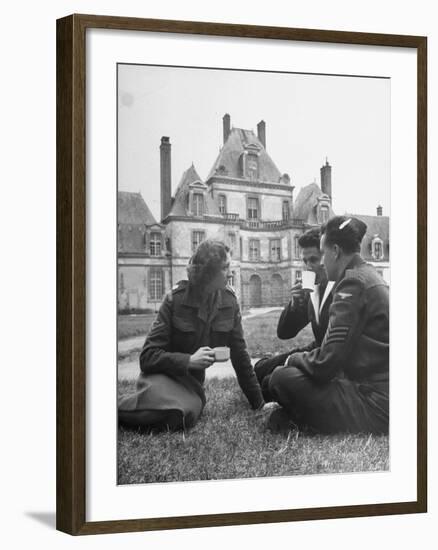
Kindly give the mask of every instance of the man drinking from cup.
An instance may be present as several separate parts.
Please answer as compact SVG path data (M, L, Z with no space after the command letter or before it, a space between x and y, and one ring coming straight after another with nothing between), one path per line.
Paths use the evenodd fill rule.
M288 432L291 428L305 426L320 433L334 433L341 432L387 434L389 426L389 287L372 265L366 263L360 255L361 243L367 229L365 222L353 217L337 216L330 219L322 229L321 248L324 253L324 264L329 278L336 281L329 313L328 329L321 344L309 352L293 352L283 366L277 367L271 374L268 388L272 398L281 406L272 412L268 425L272 430Z
M296 348L286 353L263 358L256 363L255 371L262 388L263 393L266 400L271 400L268 389L269 378L273 370L279 365L283 365L288 356L293 352L302 351L309 351L321 345L323 339L327 329L328 321L328 313L332 298L333 281L328 281L325 269L321 261L322 254L320 250L320 232L319 228L313 228L304 233L298 240L305 269L302 274L301 282L297 280L291 290L291 300L284 309L280 317L277 328L277 334L280 339L287 339L294 338L310 321L315 339L307 346Z

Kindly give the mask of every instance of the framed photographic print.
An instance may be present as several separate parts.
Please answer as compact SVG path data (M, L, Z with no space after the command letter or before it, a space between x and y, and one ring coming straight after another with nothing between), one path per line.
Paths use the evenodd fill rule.
M426 37L80 15L70 15L57 21L57 529L74 535L425 512L427 508L426 371L427 82Z

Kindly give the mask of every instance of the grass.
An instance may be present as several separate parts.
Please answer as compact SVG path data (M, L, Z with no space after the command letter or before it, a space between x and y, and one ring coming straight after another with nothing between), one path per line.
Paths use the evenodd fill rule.
M281 340L277 338L276 331L278 320L280 315L280 311L275 311L252 317L243 320L243 325L244 333L249 353L251 357L260 357L269 353L282 353L288 351L293 347L305 345L312 339L312 333L310 325L300 332L296 338L292 340ZM145 337L155 317L155 314L147 314L145 315L119 316L118 323L119 337L121 340L137 336L143 336Z
M235 379L210 379L206 383L207 405L198 423L190 432L165 433L152 435L119 427L118 454L118 484L245 478L268 476L282 476L387 470L389 466L389 442L386 436L356 435L318 436L297 432L290 432L289 436L273 435L265 429L263 421L250 409ZM119 382L119 396L134 391L134 382Z
M157 314L153 313L151 314L123 315L118 315L118 336L120 340L122 340L138 336L146 336Z
M250 356L253 357L260 357L266 354L277 354L289 351L291 348L305 345L313 339L313 336L310 324L297 335L294 339L288 340L281 340L277 338L277 326L281 311L273 311L255 317L251 317L243 320L243 324L244 334Z

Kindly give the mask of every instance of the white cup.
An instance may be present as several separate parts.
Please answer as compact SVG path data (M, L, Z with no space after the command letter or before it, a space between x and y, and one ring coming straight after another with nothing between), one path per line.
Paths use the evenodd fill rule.
M307 270L302 272L302 288L307 290L314 291L315 281L316 274L312 271Z
M219 362L223 362L227 361L230 357L230 349L227 347L214 347L213 350L215 354L215 361Z

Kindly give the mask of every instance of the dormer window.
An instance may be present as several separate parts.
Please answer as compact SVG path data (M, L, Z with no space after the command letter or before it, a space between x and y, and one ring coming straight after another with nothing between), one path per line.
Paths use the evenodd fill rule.
M254 181L258 179L258 159L257 155L249 154L246 159L246 177L252 181Z
M328 221L329 217L329 211L328 207L324 206L322 206L320 212L320 220L322 224L326 223Z
M204 197L202 193L195 193L193 194L192 205L192 211L193 215L198 216L202 216L204 213Z
M373 259L377 261L381 260L384 258L384 254L383 241L377 236L375 236L372 241L371 246L371 250Z
M218 197L219 203L219 212L222 214L226 214L227 210L226 200L226 196L222 194L221 193Z
M150 236L150 255L153 256L160 256L161 254L162 242L161 233L156 232L152 232Z

